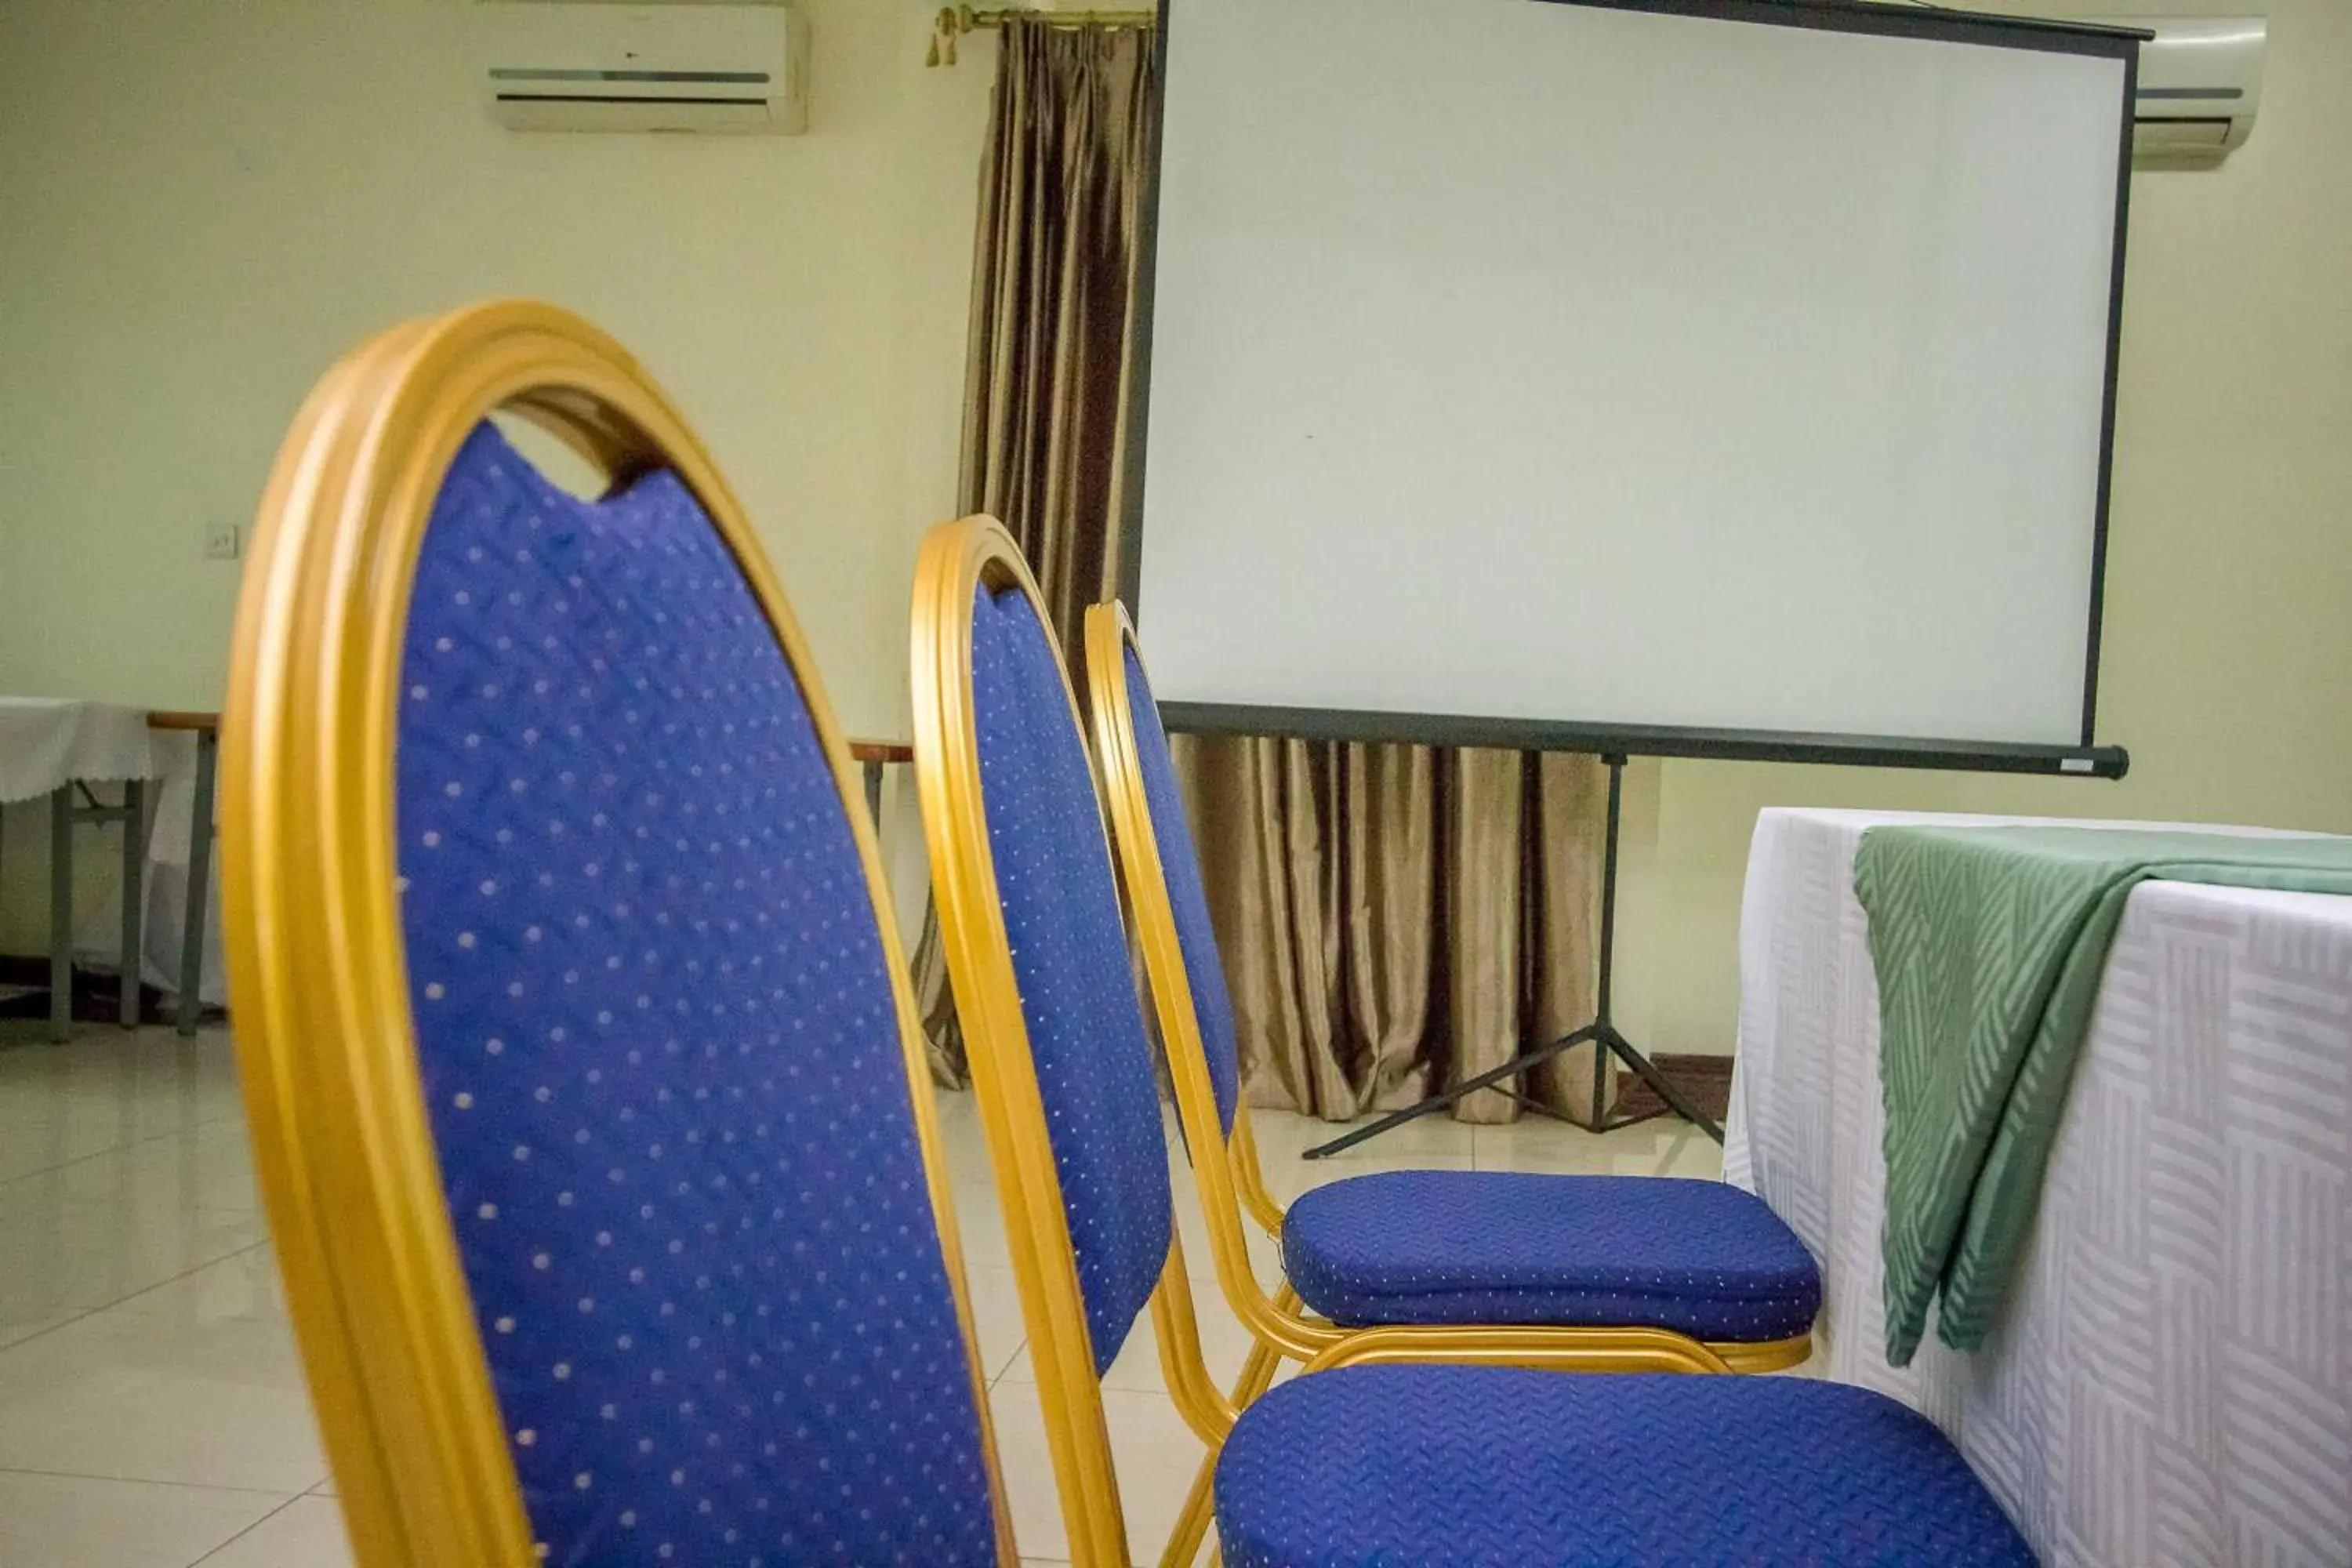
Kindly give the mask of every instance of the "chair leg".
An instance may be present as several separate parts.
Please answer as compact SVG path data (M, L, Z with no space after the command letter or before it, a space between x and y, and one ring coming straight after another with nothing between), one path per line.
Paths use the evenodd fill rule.
M1204 1458L1161 1559L1161 1568L1191 1568L1213 1521L1213 1472L1220 1451L1212 1449ZM1282 1358L1279 1350L1268 1341L1255 1342L1232 1391L1230 1400L1237 1410L1244 1409L1269 1387ZM1214 1542L1211 1542L1211 1568L1220 1560Z
M1230 1400L1236 1410L1244 1410L1269 1387L1280 1360L1281 1352L1270 1342L1260 1340L1254 1346L1237 1382L1231 1392Z
M1160 1568L1192 1568L1213 1520L1213 1489L1214 1472L1220 1451L1213 1448L1205 1455L1160 1560Z

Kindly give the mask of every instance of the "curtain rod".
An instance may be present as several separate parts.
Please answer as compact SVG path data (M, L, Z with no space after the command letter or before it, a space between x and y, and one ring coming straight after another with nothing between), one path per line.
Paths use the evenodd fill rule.
M957 64L957 37L979 28L1001 28L1009 19L1026 18L1052 26L1102 26L1110 27L1150 26L1156 23L1156 13L1150 10L1127 10L1041 11L1015 8L976 10L969 4L942 6L936 15L933 37L926 61L927 67Z

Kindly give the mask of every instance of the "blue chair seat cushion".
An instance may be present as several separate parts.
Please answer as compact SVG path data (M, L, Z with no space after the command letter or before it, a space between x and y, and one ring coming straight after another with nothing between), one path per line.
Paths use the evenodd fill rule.
M1468 1366L1367 1366L1307 1375L1276 1387L1244 1413L1220 1456L1213 1488L1217 1528L1228 1568L1715 1568L1728 1565L1807 1564L1809 1568L2009 1568L2033 1563L2029 1547L1951 1444L1926 1418L1872 1391L1806 1379L1669 1374L1579 1374Z
M1657 1327L1713 1342L1757 1342L1806 1334L1821 1303L1819 1269L1800 1239L1759 1197L1720 1182L1685 1179L1414 1170L1349 1178L1310 1190L1289 1206L1282 1236L1284 1268L1303 1301L1341 1325L1523 1323Z

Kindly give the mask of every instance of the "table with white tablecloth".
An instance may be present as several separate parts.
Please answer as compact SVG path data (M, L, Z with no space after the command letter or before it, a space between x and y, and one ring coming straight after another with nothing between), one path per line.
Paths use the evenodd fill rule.
M74 895L74 828L80 824L110 824L121 829L119 961L122 970L121 1016L127 1025L137 1020L138 969L143 941L145 786L155 772L144 711L108 704L58 699L0 697L0 806L43 797L49 802L50 1038L63 1041L70 1031ZM121 800L112 805L100 801L89 787L96 782L119 784Z
M1751 847L1741 925L1741 1014L1725 1158L1727 1178L1762 1195L1821 1260L1824 1289L1819 1372L1887 1393L1927 1415L1953 1437L2049 1565L2352 1564L2352 898L2153 881L2133 891L2113 946L2052 1158L2030 1249L1991 1342L1971 1355L1928 1339L1908 1367L1886 1364L1880 1230L1885 1206L1877 998L1865 917L1852 890L1853 857L1866 827L1893 823L1993 824L2006 819L1781 808L1762 814Z
M216 883L207 873L211 837L211 783L216 714L167 713L78 700L0 697L0 809L46 801L49 875L52 1035L62 1039L68 1026L66 978L75 959L90 958L181 994L183 1033L192 1026L201 1003L223 1001ZM102 901L77 897L72 831L77 824L134 825L140 831L125 834L122 873ZM15 875L34 843L23 811L4 809L0 869ZM100 800L91 785L117 785L120 803Z

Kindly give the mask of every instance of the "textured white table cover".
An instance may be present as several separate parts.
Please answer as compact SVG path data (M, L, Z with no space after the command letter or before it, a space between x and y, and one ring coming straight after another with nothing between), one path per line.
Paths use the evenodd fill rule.
M72 781L116 781L152 778L157 769L144 710L79 700L0 696L0 805L42 797Z
M1877 998L1864 915L1852 893L1852 860L1864 827L1885 823L1993 824L2007 819L1776 808L1759 819L1742 906L1740 1033L1725 1151L1726 1178L1763 1196L1822 1261L1825 1291L1819 1372L1886 1393L1927 1415L1950 1435L2051 1567L2352 1563L2352 899L2151 881L2133 892L2116 941L2052 1160L2028 1260L1992 1342L1971 1357L1928 1340L1907 1369L1885 1364L1879 1239L1885 1202Z

